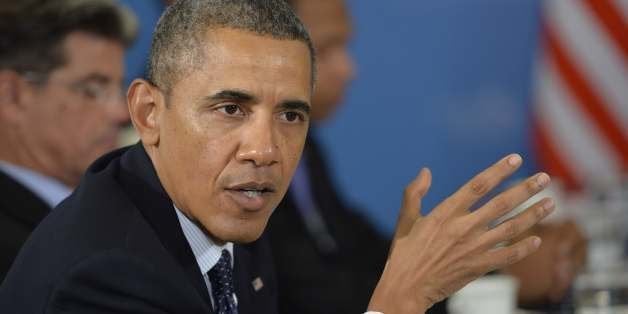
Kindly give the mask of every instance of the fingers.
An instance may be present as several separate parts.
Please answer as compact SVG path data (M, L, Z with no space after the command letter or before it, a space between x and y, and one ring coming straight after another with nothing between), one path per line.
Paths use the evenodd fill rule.
M490 248L501 242L508 241L514 239L533 226L552 212L555 208L555 204L551 198L544 198L516 216L500 224L494 228L481 235L479 239L479 245L483 248Z
M450 197L434 209L434 213L445 217L449 217L456 213L461 213L467 210L473 204L487 193L497 186L503 180L519 168L522 162L521 156L517 154L511 154L494 164L477 175L463 186Z
M409 214L406 216L417 216L417 208L419 208L421 199L425 196L431 185L431 171L427 168L422 168L418 175L406 188L404 192L404 197L402 207L403 214Z
M485 269L485 273L513 264L528 256L537 250L541 244L541 239L536 236L530 236L511 245L486 252L481 259Z
M431 171L427 168L423 168L418 175L406 188L404 192L404 197L401 209L399 215L395 234L395 238L401 237L406 235L412 227L416 220L420 217L421 201L431 186Z
M508 213L514 208L527 200L531 197L544 189L550 182L550 177L544 173L540 173L530 177L492 199L479 209L470 214L470 220L469 224L473 226L485 226L496 219Z
M423 168L419 173L419 175L411 181L406 188L403 195L403 209L410 209L413 213L412 209L416 209L420 205L420 201L422 197L426 194L432 184L432 172L427 168Z

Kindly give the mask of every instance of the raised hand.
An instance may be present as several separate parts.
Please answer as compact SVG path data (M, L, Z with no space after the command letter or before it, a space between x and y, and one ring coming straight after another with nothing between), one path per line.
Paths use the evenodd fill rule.
M554 208L554 202L548 198L541 200L513 218L489 229L490 223L522 203L548 185L551 180L547 174L539 173L498 195L473 212L468 212L471 206L520 167L522 160L519 155L514 154L506 157L480 173L432 210L430 214L424 217L420 215L420 202L431 184L431 175L428 169L422 170L415 180L406 188L393 244L388 261L369 304L369 310L382 312L386 314L407 313L422 313L435 303L450 295L471 281L491 271L519 261L537 249L542 240L535 236L530 236L510 244L504 244L515 238L547 216Z

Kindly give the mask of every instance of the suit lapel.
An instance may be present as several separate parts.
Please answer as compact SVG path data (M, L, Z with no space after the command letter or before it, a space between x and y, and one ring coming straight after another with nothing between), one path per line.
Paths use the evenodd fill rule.
M273 265L269 247L263 234L257 241L244 245L234 245L234 284L238 300L238 313L245 314L253 313L257 314L264 313L277 313L276 303L277 299Z
M120 182L135 205L151 226L166 249L183 268L188 278L199 294L211 308L211 303L208 291L195 258L178 222L171 200L161 185L156 174L151 161L140 143L132 147L122 158L122 170L120 176Z
M41 199L28 189L1 171L0 172L0 191L2 191L2 196L0 199L0 210L25 224L34 229L44 217L50 212L51 208Z
M243 245L234 245L234 285L236 293L238 297L238 305L239 313L251 313L251 307L254 295L254 290L251 283L251 279L252 277L250 272L251 254Z

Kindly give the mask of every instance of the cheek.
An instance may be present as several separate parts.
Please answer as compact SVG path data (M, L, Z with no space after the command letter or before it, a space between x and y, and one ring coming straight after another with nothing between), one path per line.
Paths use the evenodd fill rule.
M315 94L319 94L319 96L332 95L337 95L343 92L345 87L344 81L340 79L335 75L330 75L326 77L321 75L320 78L320 83L317 90Z
M43 112L42 111L43 119L48 119L57 125L57 129L71 137L78 138L82 136L89 137L94 131L88 131L98 129L100 122L104 118L101 116L95 115L90 108L86 107L85 104L68 102L67 98L52 98L55 99L64 99L63 102L44 104L48 109ZM72 132L68 131L70 130L75 130Z
M230 164L236 160L236 154L243 137L243 128L238 124L229 123L215 119L210 119L213 117L200 116L204 119L199 123L193 124L193 128L190 132L192 133L190 137L193 142L188 144L197 146L197 150L201 164L206 167L211 168L215 177L219 177L223 171L227 171Z
M85 155L91 155L97 157L110 150L115 148L117 131L117 125L113 125L102 108L73 108L68 107L65 111L64 127L68 138L73 138L77 149L81 149Z
M46 146L50 146L69 154L71 149L79 150L85 140L90 134L89 130L84 126L85 122L75 113L70 111L65 103L42 103L43 110L32 112L29 120L30 126L27 126L31 132L35 131ZM81 158L81 155L76 155L72 158Z
M95 110L83 110L74 112L70 112L70 110L68 110L66 121L67 123L71 123L77 130L81 130L83 134L82 134L86 139L95 137L99 134L106 128L107 124L105 116L99 112Z
M218 178L228 164L230 159L230 144L234 140L230 140L228 136L219 136L212 130L208 128L197 127L192 123L170 123L161 135L165 136L160 144L167 150L166 162L170 164L171 172L178 178L179 184L184 184L190 187L186 193L191 193L193 192L203 199L209 196Z
M284 180L285 182L289 182L301 156L305 141L307 130L307 125L300 128L295 128L285 131L282 135L283 140L281 142L282 159Z

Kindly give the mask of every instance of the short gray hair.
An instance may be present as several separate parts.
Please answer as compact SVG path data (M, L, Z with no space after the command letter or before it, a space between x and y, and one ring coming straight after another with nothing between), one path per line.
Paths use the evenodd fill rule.
M185 75L190 73L194 67L204 63L204 53L202 49L202 43L208 30L225 28L248 31L260 35L282 40L297 40L306 44L310 53L312 69L312 82L314 82L315 57L313 45L306 29L285 0L179 0L169 7L160 18L153 36L152 45L148 65L148 81L169 93L173 85Z

